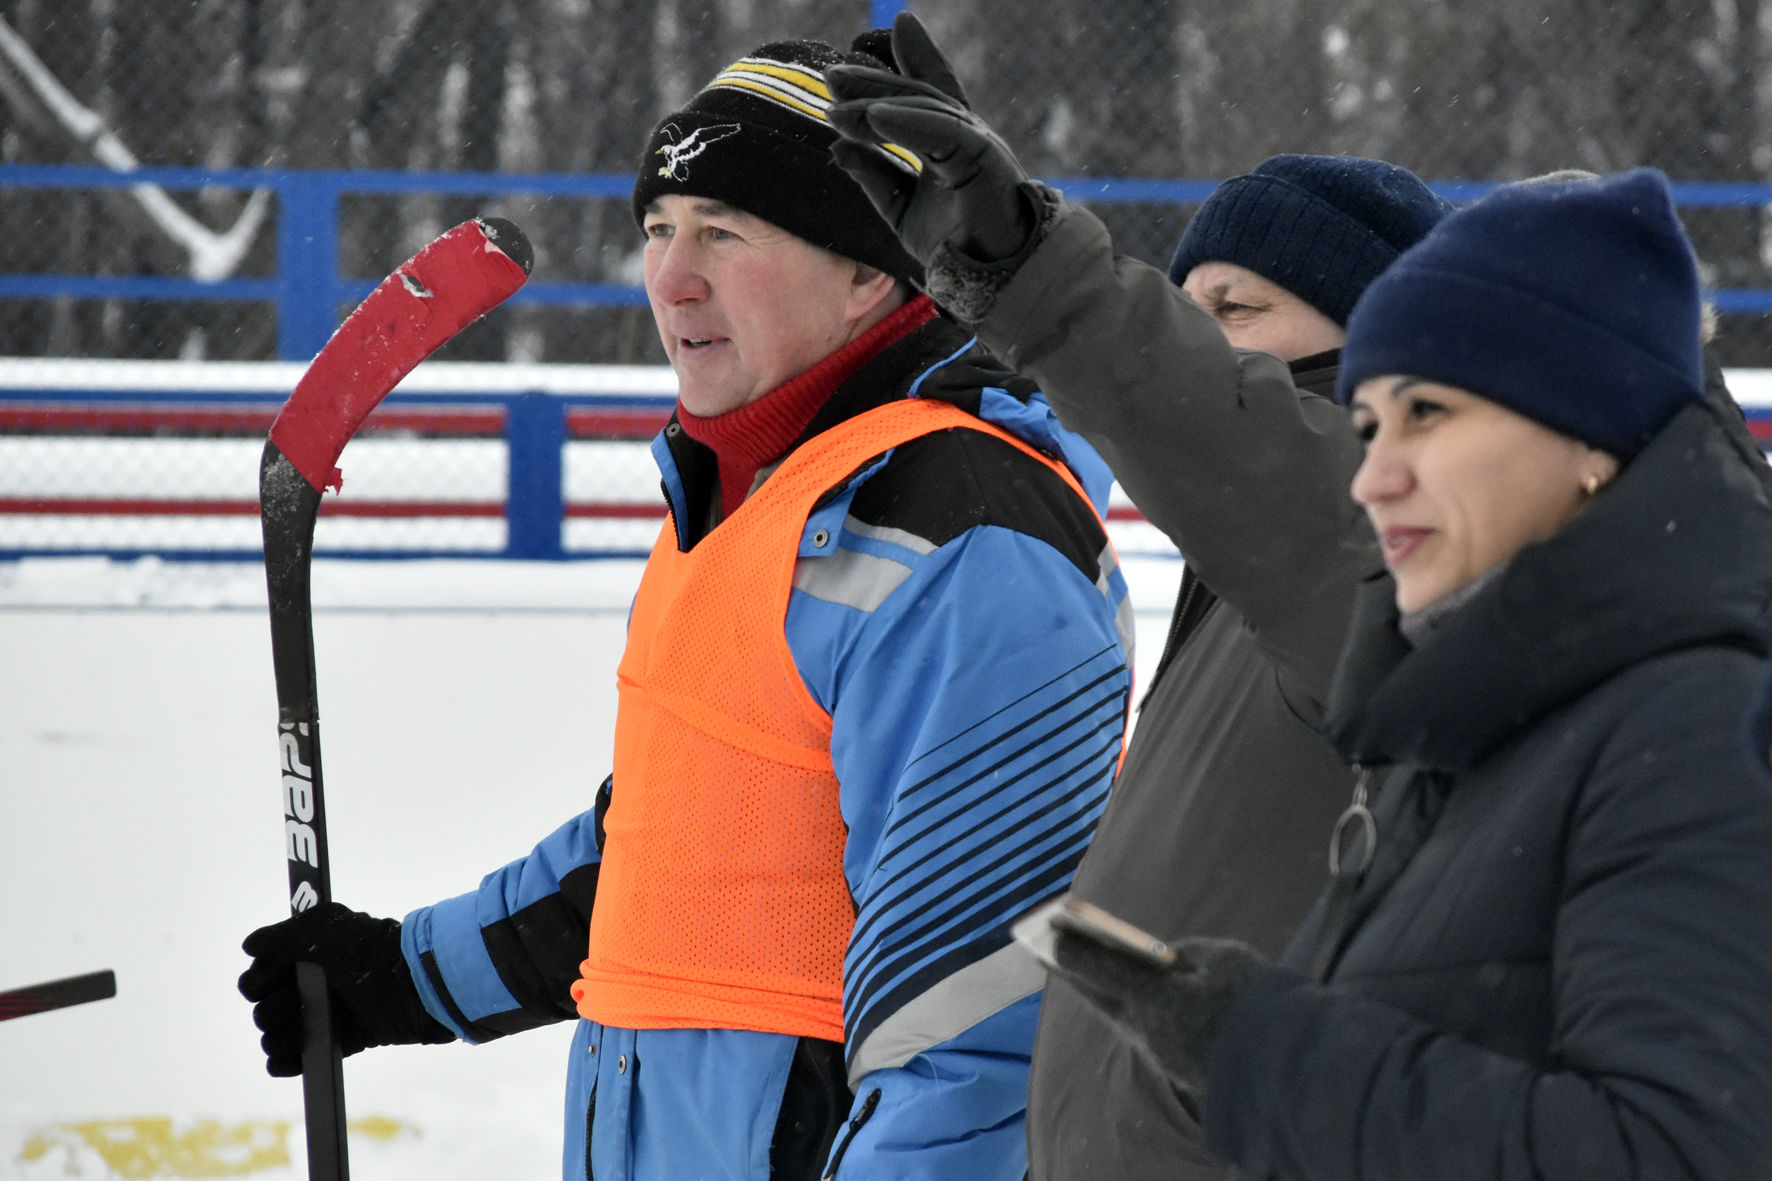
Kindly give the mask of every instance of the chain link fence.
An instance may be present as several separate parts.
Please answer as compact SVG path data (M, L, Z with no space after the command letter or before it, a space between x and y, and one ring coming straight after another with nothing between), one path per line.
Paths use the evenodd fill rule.
M977 106L1039 175L1221 179L1280 151L1343 152L1393 159L1432 181L1502 181L1569 166L1604 172L1649 163L1681 182L1754 182L1772 173L1772 7L1760 0L1672 6L1663 0L1501 0L1481 7L1426 0L1354 0L1338 7L1288 0L1205 6L1169 0L1002 0L989 4L923 0L914 7L953 56ZM896 5L802 0L381 0L3 0L6 29L23 49L0 55L0 161L90 163L105 133L144 165L629 174L648 126L729 61L770 38L809 37L842 43ZM537 278L634 284L639 242L623 201L423 194L350 198L341 210L340 251L348 275L376 279L447 225L482 210L510 217L529 230L538 250ZM271 309L255 304L64 298L0 303L0 355L262 358L276 355ZM127 276L189 273L192 258L130 191L1 190L7 271ZM558 362L656 362L662 359L644 308L513 307L456 346L463 357ZM1726 290L1772 288L1763 209L1727 203L1686 210L1710 283ZM1118 203L1107 213L1124 252L1162 262L1192 207ZM1772 342L1765 312L1726 313L1719 343L1726 364L1762 364ZM247 192L216 188L171 195L190 215L219 234L244 215ZM275 208L241 253L234 274L264 276L275 266ZM32 58L97 122L73 124L28 76Z
M591 303L540 300L501 308L444 349L443 360L658 366L664 359L644 303L635 299L641 243L624 197L475 191L470 180L607 176L622 194L650 125L728 63L768 40L809 37L842 45L901 6L894 0L80 0L0 0L0 357L245 361L291 360L272 299L201 297L151 288L169 278L268 284L290 260L289 207L281 191L254 191L254 175L350 170L458 183L349 192L337 200L336 250L343 279L374 282L446 227L478 212L511 218L529 232L537 254L533 284L603 284L630 297ZM1008 139L1031 171L1088 200L1095 177L1212 181L1239 174L1276 152L1348 153L1394 160L1430 181L1460 188L1566 168L1660 167L1690 196L1681 207L1722 312L1715 349L1732 369L1772 366L1772 188L1772 0L1717 0L1693 7L1656 0L1498 0L1482 7L1429 0L1250 0L1223 6L1164 0L919 0L913 7L952 57L977 109ZM6 183L6 168L45 165L239 170L232 181L193 189ZM1097 204L1122 252L1162 265L1194 208L1188 201L1117 199ZM112 286L37 294L30 283L69 275ZM251 499L250 472L213 496ZM28 428L0 423L18 448ZM0 482L0 500L33 494ZM68 521L37 523L59 537Z

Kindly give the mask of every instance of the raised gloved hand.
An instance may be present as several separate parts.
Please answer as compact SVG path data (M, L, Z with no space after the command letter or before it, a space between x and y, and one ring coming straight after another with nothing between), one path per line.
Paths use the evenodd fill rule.
M902 73L853 65L835 65L824 72L835 104L828 114L840 137L831 149L836 161L853 177L901 239L906 251L930 269L938 263L944 246L962 255L962 261L988 265L1013 259L1027 247L1039 223L1042 202L1013 153L997 134L973 113L952 67L915 16L903 11L894 20L891 39L893 56ZM891 142L919 156L923 166L918 174L893 161L879 148Z
M1204 1063L1219 1026L1239 992L1266 968L1266 961L1248 945L1229 939L1197 937L1176 941L1177 964L1165 970L1077 931L1056 931L1053 971L1071 985L1131 1042L1145 1051L1179 1089L1197 1102L1205 1092Z
M455 1034L425 1011L400 948L400 922L358 913L336 902L326 902L283 921L251 932L242 947L254 960L237 982L241 992L253 1005L270 1076L289 1077L302 1073L303 1012L296 980L295 963L306 962L321 966L328 982L335 1029L343 1053L348 1056L368 1047L394 1044L441 1043L455 1040Z

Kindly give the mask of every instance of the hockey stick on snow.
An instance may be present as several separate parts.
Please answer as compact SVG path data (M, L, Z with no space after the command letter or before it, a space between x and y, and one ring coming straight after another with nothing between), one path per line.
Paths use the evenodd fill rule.
M385 278L345 321L312 361L271 427L261 464L260 504L279 718L279 741L291 913L299 913L332 897L323 801L310 580L315 525L324 488L342 488L342 475L333 464L368 415L407 373L456 334L514 293L526 280L533 260L529 242L513 223L491 218L466 221L443 234ZM324 976L317 964L300 963L296 970L304 1017L303 1088L310 1181L346 1181L348 1176L341 1059Z
M0 1021L114 997L117 993L114 973L109 969L0 992Z

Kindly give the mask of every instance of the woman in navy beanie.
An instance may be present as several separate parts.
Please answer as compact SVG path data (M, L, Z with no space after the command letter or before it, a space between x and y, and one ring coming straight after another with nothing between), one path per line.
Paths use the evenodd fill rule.
M1362 382L1375 375L1406 373L1473 390L1563 434L1587 441L1621 459L1632 457L1679 408L1703 396L1701 313L1695 260L1660 173L1643 168L1616 178L1505 187L1447 221L1367 293L1357 310L1337 387L1344 404Z
M1772 774L1741 750L1741 720L1764 674L1772 584L1772 513L1759 469L1702 385L1697 267L1661 174L1643 169L1611 178L1505 187L1446 220L1369 287L1351 316L1339 387L1368 448L1351 490L1377 530L1389 572L1363 591L1330 698L1329 736L1365 773L1330 847L1337 879L1277 966L1223 940L1181 939L1178 966L1162 970L1075 933L1058 937L1058 969L1144 1047L1200 1108L1209 1146L1251 1178L1740 1178L1772 1176Z

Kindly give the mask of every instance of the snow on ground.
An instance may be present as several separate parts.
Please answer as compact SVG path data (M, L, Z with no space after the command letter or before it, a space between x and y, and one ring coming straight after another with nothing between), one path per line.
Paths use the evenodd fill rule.
M276 765L276 717L261 567L68 558L0 563L0 990L109 967L118 974L117 998L0 1023L0 1179L305 1177L299 1082L266 1077L247 1005L234 990L245 933L282 916L286 889ZM355 908L389 916L467 889L583 807L609 766L616 663L638 562L318 562L314 565L315 639L335 896ZM557 1177L565 1025L478 1046L379 1048L345 1062L353 1174L361 1181L452 1181ZM1125 565L1138 610L1140 685L1158 658L1180 562L1133 558Z

